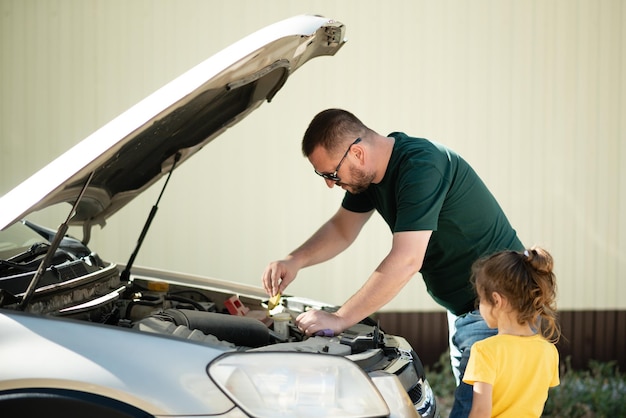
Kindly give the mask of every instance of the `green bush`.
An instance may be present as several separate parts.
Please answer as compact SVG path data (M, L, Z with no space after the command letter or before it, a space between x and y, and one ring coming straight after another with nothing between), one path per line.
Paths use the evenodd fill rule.
M560 385L550 389L542 417L595 418L626 417L626 375L620 372L615 362L604 362L591 361L587 370L573 370L569 357L561 367L560 378ZM441 417L447 417L453 402L455 385L449 361L449 354L445 352L434 366L426 369L427 378L437 398Z
M576 371L572 369L570 359L567 358L561 370L560 385L554 388L550 389L543 416L548 417L569 417L574 418L601 417L626 417L626 376L620 372L615 362L602 363L595 361L591 361L587 370Z

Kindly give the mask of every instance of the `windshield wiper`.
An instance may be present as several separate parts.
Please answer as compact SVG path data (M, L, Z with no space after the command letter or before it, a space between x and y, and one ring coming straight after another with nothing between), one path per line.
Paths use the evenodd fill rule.
M0 271L7 270L13 268L18 270L25 271L31 270L31 266L24 264L39 256L46 253L51 245L41 242L43 243L37 243L32 245L29 249L10 258L5 260L0 258Z
M55 253L67 231L69 222L74 213L94 175L95 172L92 172L83 186L68 215L67 219L61 224L48 248L48 250L45 256L39 265L37 270L23 296L18 306L18 310L24 310L31 298L41 278L51 263Z

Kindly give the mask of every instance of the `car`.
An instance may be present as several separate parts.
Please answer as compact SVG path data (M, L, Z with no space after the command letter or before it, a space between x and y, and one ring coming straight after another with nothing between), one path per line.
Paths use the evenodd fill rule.
M330 333L305 337L293 323L295 316L310 309L335 310L339 307L295 295L269 299L263 288L220 279L133 265L156 211L153 207L127 263L111 261L88 246L92 226L105 226L106 220L164 176L163 189L175 169L211 141L281 90L291 74L314 57L335 55L345 43L345 26L340 22L319 16L299 15L271 25L234 44L186 72L120 115L0 198L0 406L3 416L133 417L437 417L436 400L417 353L403 337L386 333L371 317L337 335ZM32 213L65 206L63 218L52 228L32 221ZM70 226L82 227L83 237L76 238L67 233Z

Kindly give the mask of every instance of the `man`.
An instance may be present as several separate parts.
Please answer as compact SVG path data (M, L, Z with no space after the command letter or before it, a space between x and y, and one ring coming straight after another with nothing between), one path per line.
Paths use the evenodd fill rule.
M472 344L493 334L475 309L475 295L470 280L472 262L483 256L504 249L523 251L524 247L495 199L475 172L459 155L439 144L397 132L384 137L370 129L351 113L340 109L328 109L316 115L305 132L302 144L303 153L330 188L337 185L346 191L340 209L304 243L285 258L268 264L263 274L263 286L270 297L283 291L294 280L299 269L329 260L347 248L355 239L375 209L383 217L393 233L391 250L359 290L335 314L314 309L298 316L295 323L307 336L323 330L330 330L337 334L377 311L395 297L409 280L418 272L423 276L429 294L449 312L451 360L458 386L451 416L467 416L471 407L472 387L461 381Z

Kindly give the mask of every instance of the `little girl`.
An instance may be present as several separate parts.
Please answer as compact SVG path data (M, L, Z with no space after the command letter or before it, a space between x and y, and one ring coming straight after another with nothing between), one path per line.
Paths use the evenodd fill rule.
M556 319L556 309L555 305L556 287L552 256L544 249L534 247L523 252L503 251L477 261L472 268L473 281L479 300L480 313L489 327L498 329L498 334L473 344L463 381L473 386L473 399L470 417L540 417L547 399L549 388L559 385L559 358L555 344L560 336L560 329Z

